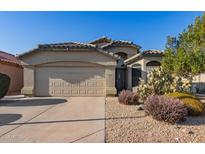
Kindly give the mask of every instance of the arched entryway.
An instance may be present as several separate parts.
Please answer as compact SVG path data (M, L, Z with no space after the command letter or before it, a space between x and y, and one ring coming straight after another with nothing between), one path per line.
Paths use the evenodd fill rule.
M147 71L146 72L148 73L152 71L152 70L157 68L157 67L161 66L161 63L158 61L151 61L146 64L146 69Z
M128 57L127 53L121 52L116 52L118 53L114 53L116 54L122 58L124 60L126 60Z

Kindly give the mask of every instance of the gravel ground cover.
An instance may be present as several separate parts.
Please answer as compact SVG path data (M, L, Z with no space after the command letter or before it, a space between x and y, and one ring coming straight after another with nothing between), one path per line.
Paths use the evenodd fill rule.
M134 143L161 143L159 142L166 143L191 143L196 142L205 143L205 114L199 117L189 117L186 121L179 124L172 125L164 122L158 121L149 116L145 115L144 111L137 111L138 106L132 105L131 106L127 105L123 105L118 103L118 99L115 97L108 97L106 100L106 143L125 143L129 142Z

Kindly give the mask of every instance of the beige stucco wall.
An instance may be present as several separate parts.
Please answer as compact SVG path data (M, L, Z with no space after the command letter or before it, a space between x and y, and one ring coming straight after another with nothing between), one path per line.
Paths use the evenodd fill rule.
M106 50L113 53L122 52L123 52L127 54L128 55L128 59L129 58L137 54L138 52L136 48L130 47L111 47L108 49Z
M23 86L23 68L20 67L15 65L5 63L1 63L0 61L0 73L7 74L11 79L11 81L8 93L6 94L9 95L15 95L20 94L21 89Z
M106 85L106 94L110 96L112 96L116 94L115 81L115 68L117 67L113 66L110 66L106 67L105 71Z
M75 50L77 51L44 51L36 52L20 58L22 61L22 65L25 67L24 72L24 88L22 89L22 93L29 95L34 95L35 89L35 68L38 66L43 66L41 65L48 66L76 66L85 65L89 66L94 64L95 65L103 66L105 67L106 87L106 95L112 95L116 94L115 83L115 75L116 59L115 59L108 55L101 53L97 51L89 50L84 51L80 50Z
M34 86L35 82L34 84L35 77L34 79L35 73L34 75L35 71L35 67L31 65L24 65L24 69L23 74L24 78L23 78L24 80L23 81L24 85L21 91L22 94L33 96L34 94Z
M116 60L115 60L111 57L107 55L105 55L97 51L92 51L94 50L88 51L81 51L77 50L75 51L42 51L28 55L23 58L22 57L23 63L21 64L26 65L36 65L46 63L54 62L67 61L71 61L86 62L95 63L101 65L106 65L115 66L116 64Z
M197 91L196 90L197 87L199 91L200 90L201 92L201 90L205 90L205 73L202 73L198 75L193 78L193 84L192 88L193 86L193 91Z

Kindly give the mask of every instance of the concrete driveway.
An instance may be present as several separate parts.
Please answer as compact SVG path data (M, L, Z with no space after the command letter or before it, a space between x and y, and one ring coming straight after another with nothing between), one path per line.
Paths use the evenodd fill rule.
M11 98L3 100L0 100L0 142L72 142L83 142L94 143L105 142L105 136L104 132L105 126L105 97L71 97L69 98Z

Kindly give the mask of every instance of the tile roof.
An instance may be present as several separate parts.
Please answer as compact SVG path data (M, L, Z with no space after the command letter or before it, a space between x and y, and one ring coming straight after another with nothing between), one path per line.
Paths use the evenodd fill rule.
M66 49L73 48L71 49L75 48L77 49L80 48L88 48L88 49L92 48L96 48L96 46L91 44L87 44L78 42L64 42L66 43L62 43L48 44L41 44L40 43L39 48L61 48Z
M117 40L116 40L112 41L112 42L107 44L101 47L104 49L106 49L110 47L123 46L130 46L135 48L140 49L141 47L135 44L131 41Z
M115 57L117 57L105 50L111 47L120 47L124 46L133 47L139 50L141 47L137 45L130 41L118 40L111 40L111 39L104 36L91 42L86 43L76 42L67 42L63 43L45 44L41 44L37 46L39 47L34 49L19 55L18 57L20 57L28 54L32 52L36 52L40 50L38 49L97 49L97 50L113 56ZM102 46L98 46L97 43L107 42L108 43Z
M62 43L46 44L41 44L37 46L39 47L32 50L26 52L19 55L17 56L20 57L21 57L29 54L35 52L37 52L44 49L54 50L57 49L66 49L64 50L71 49L95 49L99 52L113 57L114 58L119 58L118 56L112 53L106 51L102 49L97 47L96 45L83 43L75 42L65 42L67 43Z
M101 47L101 48L106 49L110 47L123 46L130 46L138 49L142 48L140 46L135 44L131 41L119 40L113 40L105 36L102 36L102 37L95 40L91 42L88 43L91 44L96 44L105 42L108 43L102 46Z
M144 55L162 55L163 53L163 52L159 50L155 50L151 49L150 50L146 50L141 53Z
M16 65L21 67L21 63L19 59L17 59L14 55L1 51L0 52L0 62L3 62Z

